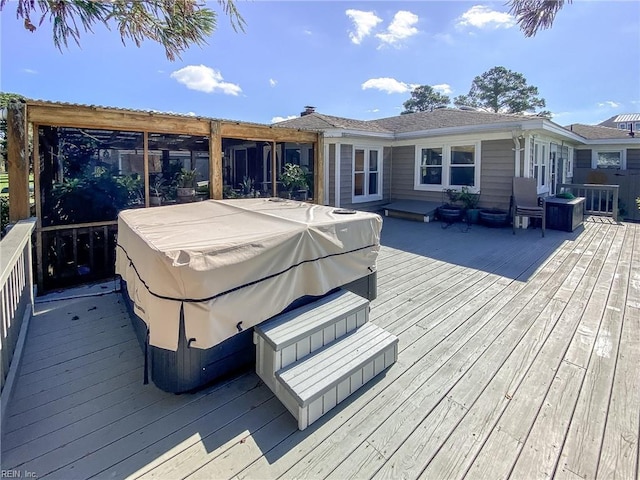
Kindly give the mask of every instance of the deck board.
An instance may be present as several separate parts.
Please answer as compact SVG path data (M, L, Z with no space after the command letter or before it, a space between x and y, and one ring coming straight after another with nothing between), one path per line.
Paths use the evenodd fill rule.
M10 407L2 442L2 468L30 472L44 478L228 478L232 479L305 478L616 478L638 478L638 433L640 429L640 270L640 225L585 221L584 228L572 233L549 230L543 239L536 230L522 230L514 236L509 229L451 227L385 218L378 267L378 298L372 302L371 321L400 337L398 363L301 433L294 419L252 372L243 373L189 395L170 395L142 382L142 355L119 295L106 293L114 284L84 290L105 295L69 299L66 292L39 301L27 338L24 362Z

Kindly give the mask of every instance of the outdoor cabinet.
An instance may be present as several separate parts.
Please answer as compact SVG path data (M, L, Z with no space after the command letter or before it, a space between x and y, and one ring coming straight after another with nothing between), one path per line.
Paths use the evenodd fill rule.
M546 199L545 203L546 207L546 228L560 230L571 232L583 223L585 198L581 197L570 199L557 198L554 197Z

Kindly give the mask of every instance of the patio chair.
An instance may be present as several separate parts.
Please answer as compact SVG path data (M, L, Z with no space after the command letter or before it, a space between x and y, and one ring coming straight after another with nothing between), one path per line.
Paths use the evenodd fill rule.
M535 178L530 178L514 177L513 180L513 233L515 236L516 230L516 216L535 218L541 218L542 234L544 238L546 223L544 198L541 206L538 205L537 184Z

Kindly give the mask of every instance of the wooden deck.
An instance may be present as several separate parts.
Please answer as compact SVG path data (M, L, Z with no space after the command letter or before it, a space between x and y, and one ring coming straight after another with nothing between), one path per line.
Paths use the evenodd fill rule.
M374 478L564 479L595 478L637 479L640 414L640 225L587 222L578 233L549 231L544 239L537 230L521 231L475 227L466 232L456 226L443 230L438 223L426 224L386 218L379 264L379 297L372 305L371 320L400 337L399 361L375 381L301 433L294 419L251 371L191 395L172 395L142 384L144 361L118 294L39 303L29 331L23 365L2 437L2 468L41 478L159 478L163 479Z

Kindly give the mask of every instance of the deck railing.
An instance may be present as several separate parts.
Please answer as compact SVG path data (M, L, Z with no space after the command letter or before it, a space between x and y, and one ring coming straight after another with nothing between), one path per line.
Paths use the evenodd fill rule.
M91 223L42 227L41 232L41 241L42 255L37 267L38 275L38 285L44 290L70 286L106 278L113 276L115 271L115 246L117 235L117 220Z
M607 216L612 217L616 222L618 219L618 209L619 189L619 185L582 184L558 184L558 191L569 191L576 196L585 198L585 214L600 216Z
M1 362L0 373L2 390L4 387L17 344L19 335L24 319L32 314L33 302L32 249L31 237L35 226L35 218L19 221L0 242L0 279L2 334L1 341Z

